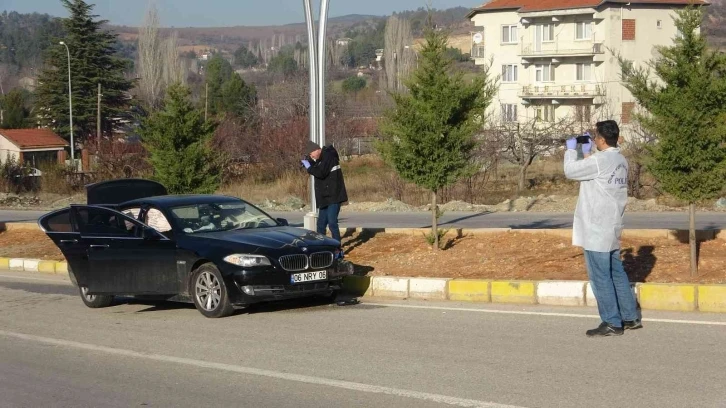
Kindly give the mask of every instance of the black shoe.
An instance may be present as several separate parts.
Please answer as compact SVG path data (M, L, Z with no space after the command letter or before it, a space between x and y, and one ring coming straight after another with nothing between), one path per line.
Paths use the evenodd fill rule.
M623 335L624 331L623 328L615 327L607 323L603 322L598 328L586 331L586 336L591 337L618 336Z
M640 319L637 319L633 321L623 321L623 329L626 330L634 330L643 328L643 326Z

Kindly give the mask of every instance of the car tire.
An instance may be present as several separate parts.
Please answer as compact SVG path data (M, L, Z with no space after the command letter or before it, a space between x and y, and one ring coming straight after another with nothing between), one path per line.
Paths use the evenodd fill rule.
M85 305L90 308L104 308L109 306L113 303L114 296L110 295L90 295L87 293L88 289L87 286L80 286L79 288L80 296Z
M194 304L198 311L208 318L218 318L230 316L234 311L234 307L229 300L228 292L221 274L216 266L210 263L208 263L199 267L194 273L191 283L191 292Z

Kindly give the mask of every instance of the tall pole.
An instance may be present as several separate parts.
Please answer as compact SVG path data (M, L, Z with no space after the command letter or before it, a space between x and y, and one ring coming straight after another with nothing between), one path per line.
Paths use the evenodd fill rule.
M319 93L318 98L318 125L319 129L318 136L318 144L322 147L325 143L326 117L325 113L326 109L326 99L325 95L326 85L326 80L325 80L327 64L327 55L326 51L327 45L326 33L329 7L329 0L321 0L318 37L318 66L317 68Z
M68 76L69 98L70 127L70 143L71 157L71 161L74 171L76 170L75 163L75 151L73 128L73 120L72 99L71 76L71 59L69 49L65 42L61 41L59 45L63 45L66 49L67 53L68 65Z
M101 101L102 93L101 95L102 87L100 83L98 85L98 90L97 111L97 135L98 143L100 143L101 135Z
M208 116L208 82L206 82L205 87L205 114L204 119L205 117L205 122L207 122Z
M309 82L310 86L309 95L309 115L310 141L317 142L318 127L317 123L318 117L317 113L318 99L318 83L317 74L318 70L317 61L316 32L312 9L311 0L303 0L307 27L308 40L309 74ZM310 188L311 212L308 216L314 218L317 210L317 206L314 189L315 180L311 175L309 184ZM308 229L313 229L311 224Z

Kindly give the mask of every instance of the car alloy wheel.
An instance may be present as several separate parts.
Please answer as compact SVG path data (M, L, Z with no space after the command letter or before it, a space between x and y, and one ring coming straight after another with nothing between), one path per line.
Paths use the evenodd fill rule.
M208 318L217 318L229 316L234 313L234 308L229 299L227 288L222 276L220 272L214 264L207 263L195 270L193 277L190 281L190 290L193 294L193 301L198 311Z
M90 295L88 292L89 290L87 286L83 285L79 287L81 298L85 305L91 308L102 308L110 306L113 302L114 297L111 295Z
M86 286L82 286L81 289L81 294L86 301L90 303L94 302L96 300L97 296L95 295L89 295L88 292L88 287Z
M198 304L207 312L213 312L219 305L222 295L222 290L220 282L213 273L206 271L202 271L198 276L196 280L195 289Z

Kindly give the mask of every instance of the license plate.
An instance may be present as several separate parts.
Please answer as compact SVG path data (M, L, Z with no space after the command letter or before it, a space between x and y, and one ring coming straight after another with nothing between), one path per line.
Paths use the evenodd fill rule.
M295 284L300 283L314 281L327 280L327 271L315 271L313 272L300 273L291 275L291 283Z

